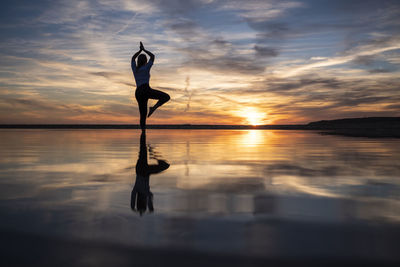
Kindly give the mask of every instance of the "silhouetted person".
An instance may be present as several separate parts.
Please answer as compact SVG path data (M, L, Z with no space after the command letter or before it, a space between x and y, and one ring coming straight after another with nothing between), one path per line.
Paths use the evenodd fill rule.
M140 148L138 160L136 166L136 180L131 195L131 206L132 210L137 211L142 215L146 211L147 207L151 213L154 210L153 205L153 195L150 190L149 180L151 174L159 173L169 168L170 165L165 161L155 158L157 160L158 164L149 165L148 162L147 157L146 136L144 131L143 131L140 138Z
M140 50L133 55L131 62L131 67L133 72L137 87L135 92L135 96L139 106L140 118L140 126L143 132L146 128L146 116L150 117L155 110L162 105L168 101L169 101L170 97L169 95L161 91L152 89L149 85L150 74L150 70L154 62L155 56L150 51L146 50L140 41ZM148 99L157 99L158 101L154 106L149 108L149 112L147 115L147 107ZM147 57L143 54L139 54L143 51L150 56L150 60L147 63ZM137 65L135 61L138 56Z

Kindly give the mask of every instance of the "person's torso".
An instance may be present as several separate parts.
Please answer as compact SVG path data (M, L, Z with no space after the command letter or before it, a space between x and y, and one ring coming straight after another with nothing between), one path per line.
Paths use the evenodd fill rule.
M136 71L133 72L135 79L137 87L138 87L143 84L148 83L149 83L150 77L150 70L146 65L144 66L139 67L141 68L136 68Z

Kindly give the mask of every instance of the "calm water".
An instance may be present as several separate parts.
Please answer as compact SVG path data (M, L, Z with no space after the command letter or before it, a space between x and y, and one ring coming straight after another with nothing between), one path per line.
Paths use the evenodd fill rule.
M321 135L316 132L303 131L246 130L149 130L145 140L140 141L140 132L136 130L0 130L0 225L2 233L22 233L34 236L112 244L145 249L170 249L180 251L195 251L225 255L242 255L265 258L321 258L347 259L360 258L366 260L399 261L398 244L400 219L400 140L356 138ZM142 160L149 159L135 169L141 148ZM136 190L141 196L131 193L136 182Z

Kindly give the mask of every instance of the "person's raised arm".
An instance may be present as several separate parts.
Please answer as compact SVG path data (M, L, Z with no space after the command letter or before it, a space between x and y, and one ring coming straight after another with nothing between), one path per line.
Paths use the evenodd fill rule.
M141 41L140 43L140 48L146 53L150 56L150 60L154 62L155 56L154 54L149 51L145 49Z
M131 63L132 66L136 65L135 61L138 56L142 51L143 50L142 47L142 45L139 50L140 51L138 51L132 56Z

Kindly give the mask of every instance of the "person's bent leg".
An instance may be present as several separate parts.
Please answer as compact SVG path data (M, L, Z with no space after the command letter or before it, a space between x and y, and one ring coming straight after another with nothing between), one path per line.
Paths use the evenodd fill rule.
M158 100L156 104L152 107L150 107L148 117L152 116L151 115L156 109L164 104L170 100L170 96L168 94L158 90L153 89L150 88L149 92L148 90L148 94L149 98Z

